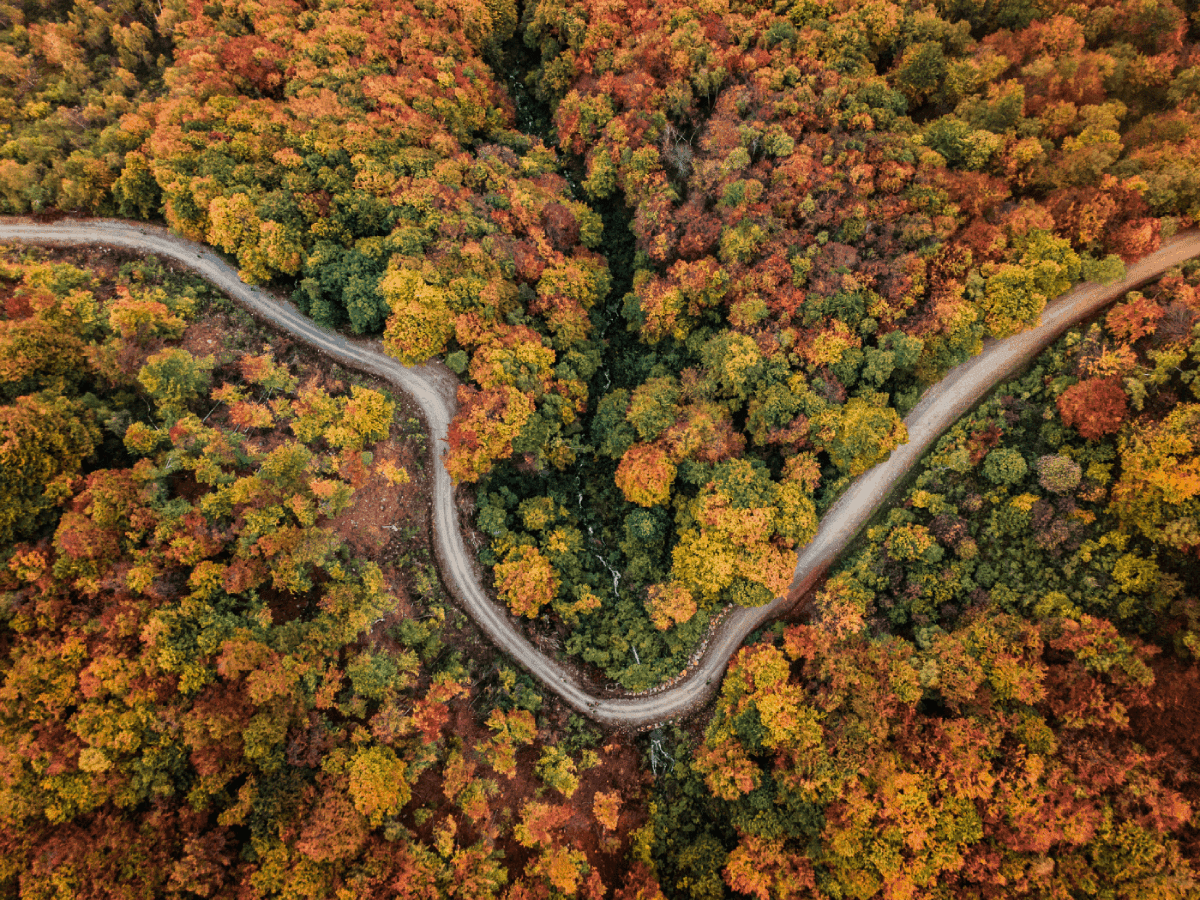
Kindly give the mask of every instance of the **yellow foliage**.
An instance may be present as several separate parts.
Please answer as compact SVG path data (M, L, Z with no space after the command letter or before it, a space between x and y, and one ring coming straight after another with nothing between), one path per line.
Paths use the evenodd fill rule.
M509 550L504 560L496 565L494 570L498 594L515 614L533 618L539 613L542 607L552 602L558 591L559 581L550 562L533 547L520 547Z
M1121 474L1112 491L1112 506L1126 529L1136 529L1153 541L1179 549L1200 546L1200 403L1181 403L1161 422L1138 423L1119 443Z
M377 471L390 483L394 485L402 485L410 482L410 477L407 471L404 467L396 465L393 461L388 460L381 463L377 466Z
M380 283L379 290L391 310L391 315L386 324L383 339L386 350L405 364L416 364L437 356L445 352L447 342L454 333L454 320L448 304L445 290L431 286L417 272L404 268L391 268Z
M621 796L617 791L607 792L596 791L593 800L593 814L596 820L607 831L615 831L618 826L620 809L622 804Z
M326 438L330 445L341 449L358 451L387 437L395 414L395 405L380 392L354 385L349 397L341 397L337 399L338 413L337 424L326 431Z
M349 766L349 790L356 809L368 818L372 827L378 827L386 816L396 814L409 800L411 795L408 783L405 779L407 764L398 758L389 746L371 745L358 748Z
M791 535L806 539L815 531L815 511L796 483L776 485L757 476L749 463L737 459L727 464L725 488L711 482L687 509L692 526L683 529L672 555L671 579L686 587L696 599L709 606L721 601L755 606L783 594L792 580L795 561L788 539ZM798 522L782 517L798 512L803 518Z

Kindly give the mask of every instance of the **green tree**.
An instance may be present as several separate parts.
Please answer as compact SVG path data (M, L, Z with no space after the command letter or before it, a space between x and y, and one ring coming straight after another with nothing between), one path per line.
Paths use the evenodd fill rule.
M813 417L811 426L818 447L828 453L831 461L846 475L857 476L884 459L897 446L907 440L907 432L895 409L886 405L887 394L877 394L868 398L851 397L842 408L832 407Z
M60 500L69 495L69 483L98 445L101 436L92 416L80 403L49 393L19 397L12 404L0 407L0 542L8 543L31 534L44 522L44 515Z
M207 393L211 382L210 372L216 361L212 355L198 359L182 347L162 350L149 357L138 373L138 380L163 417L168 420L178 419L186 412L188 404Z

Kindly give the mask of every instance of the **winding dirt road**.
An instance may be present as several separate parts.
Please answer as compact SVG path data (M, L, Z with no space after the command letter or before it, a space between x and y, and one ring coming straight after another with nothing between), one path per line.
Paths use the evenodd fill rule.
M1111 286L1081 285L1049 304L1038 327L1002 341L990 342L980 355L950 371L944 379L927 391L905 421L910 439L885 461L858 478L821 521L816 538L800 551L790 593L761 607L736 609L722 622L692 673L664 691L632 698L608 699L588 694L568 669L536 649L515 630L508 615L484 594L462 535L451 482L440 457L455 410L456 377L439 362L409 368L384 354L378 341L355 341L319 328L291 305L241 281L234 269L211 250L155 226L109 220L45 224L26 219L0 217L0 241L55 245L101 244L169 257L189 267L256 314L345 365L384 378L411 395L423 410L430 432L435 476L432 500L436 549L446 584L467 611L497 645L575 709L606 725L637 729L673 718L704 702L717 689L728 662L748 634L785 611L818 580L934 440L998 383L1028 363L1069 327L1123 294L1200 252L1200 231L1176 235L1159 250L1130 267L1125 278Z

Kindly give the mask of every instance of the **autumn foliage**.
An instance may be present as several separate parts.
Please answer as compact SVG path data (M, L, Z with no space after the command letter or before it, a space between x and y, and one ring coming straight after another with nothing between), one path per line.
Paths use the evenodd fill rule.
M588 544L552 553L561 623L620 681L649 685L686 659L687 626L661 634L649 617L648 588L691 577L672 570L706 540L692 526L715 467L740 458L765 466L777 488L803 507L824 503L906 438L900 421L925 386L978 350L984 337L1012 334L1036 320L1047 301L1080 280L1109 278L1200 214L1193 48L1187 13L1178 3L1029 5L871 3L778 7L672 2L617 7L588 0L339 3L102 2L5 12L0 71L0 102L13 124L0 154L0 203L12 211L58 208L163 218L175 229L232 255L247 280L278 283L318 323L382 336L387 350L408 363L441 356L463 380L446 462L456 482L480 484L483 518L513 520L523 499L552 495ZM1129 358L1101 354L1059 395L1062 415L1088 435L1108 435L1137 411L1119 400ZM692 583L701 623L723 601L756 602L783 582L783 570L760 545L753 564L765 573L752 591ZM179 327L150 297L119 312L124 339L145 341ZM204 392L203 353L193 367L164 357L145 374L168 393ZM62 331L30 323L21 335L45 367L81 352ZM1145 341L1158 323L1153 307L1132 298L1110 315L1120 340ZM516 543L543 539L505 523L483 556L494 567ZM800 456L815 463L785 490L784 462ZM762 532L780 551L806 531L792 533ZM243 404L236 413L248 425L265 420L263 410Z
M387 576L346 546L344 517L374 491L403 490L411 474L384 451L396 409L380 391L300 378L294 360L253 347L240 361L186 333L204 289L178 286L146 262L103 286L84 270L6 257L0 279L0 537L13 546L3 560L5 802L2 889L140 895L657 896L1170 896L1192 882L1194 784L1175 750L1146 751L1125 720L1148 715L1152 645L1194 660L1197 649L1196 272L1186 267L1127 297L952 429L910 489L817 596L811 619L744 650L727 680L703 745L668 774L622 885L602 884L599 852L640 814L553 745L515 674L494 674L497 706L469 740L465 669L446 662L438 618L387 620L401 599L435 590L428 569ZM1175 0L1116 3L827 3L303 0L0 3L0 209L152 217L231 256L245 279L282 288L318 324L373 336L408 364L439 357L461 380L444 463L458 485L475 485L475 535L499 596L538 636L624 688L647 689L684 670L712 619L730 604L758 605L788 590L796 553L846 485L908 438L902 420L927 386L983 345L1034 323L1049 300L1082 280L1106 280L1200 218L1200 103L1194 9Z
M576 727L568 739L544 714L528 679L501 665L486 685L474 682L456 648L479 643L450 626L427 542L422 538L425 448L404 431L395 403L374 387L334 378L287 349L277 354L201 283L168 273L154 261L108 265L104 272L9 254L2 257L11 314L0 326L53 320L86 360L70 381L17 352L6 390L33 389L0 407L10 435L2 458L9 545L0 559L0 758L0 889L15 896L37 896L47 884L94 896L220 895L329 897L350 883L370 893L412 897L605 896L605 872L623 856L638 816L621 815L622 803L641 808L631 748L610 742L597 754L598 734ZM550 828L534 814L546 789L580 802L556 805ZM143 311L162 328L130 324ZM530 810L525 820L510 821L509 808ZM204 366L191 350L213 350ZM197 323L199 306L218 308Z
M1127 399L1119 379L1111 376L1106 378L1090 378L1073 385L1061 394L1057 401L1059 413L1066 424L1076 428L1085 439L1094 439L1116 432L1128 416Z
M785 629L781 642L744 649L732 666L695 767L738 835L719 872L728 887L757 896L902 896L969 895L999 890L1020 897L1067 890L1081 878L1169 896L1186 896L1170 887L1194 877L1180 840L1193 809L1179 792L1178 769L1164 768L1129 735L1128 711L1147 703L1150 651L1120 639L1111 625L1097 620L1048 620L1039 626L994 614L968 620L919 647L897 638L838 640L805 625Z

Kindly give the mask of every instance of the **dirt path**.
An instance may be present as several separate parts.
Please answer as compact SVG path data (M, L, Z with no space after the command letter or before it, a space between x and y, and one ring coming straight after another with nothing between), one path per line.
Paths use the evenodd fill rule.
M821 521L817 537L800 552L790 595L760 607L737 609L723 621L692 673L663 692L633 698L606 699L588 694L567 669L532 646L512 625L509 614L488 599L477 578L473 556L465 547L449 477L440 459L455 408L456 377L439 362L408 368L384 354L378 341L351 340L318 327L292 305L241 281L234 269L209 249L154 226L108 220L43 224L31 220L0 217L0 241L59 245L100 244L162 255L188 266L256 314L345 365L386 379L411 395L422 408L431 436L435 475L433 504L436 549L445 581L468 612L497 645L575 709L604 724L635 729L680 715L706 700L719 685L728 661L750 632L781 613L816 582L934 440L994 386L1029 362L1068 328L1126 292L1200 252L1200 232L1188 232L1170 239L1160 250L1131 266L1125 278L1112 286L1082 285L1049 304L1038 327L990 345L978 356L956 368L927 392L905 420L910 439L884 462L859 477Z

